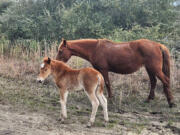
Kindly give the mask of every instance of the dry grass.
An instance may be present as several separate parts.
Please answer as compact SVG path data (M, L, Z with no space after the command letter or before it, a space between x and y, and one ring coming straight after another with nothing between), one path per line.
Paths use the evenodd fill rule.
M144 104L144 100L148 97L150 87L149 82L149 78L144 68L141 68L140 70L132 74L127 75L123 75L112 73L110 73L110 79L114 96L113 100L109 104L109 110L113 112L120 112L125 110L129 112L140 111L153 111L157 109L157 107L165 106L167 107L168 105L165 97L163 91L162 83L158 80L155 92L156 98L153 104L148 105ZM24 52L22 56L16 55L15 53L9 57L1 56L0 59L0 75L6 77L20 80L25 83L29 82L30 83L36 83L36 78L39 72L39 66L42 61L43 56L48 56L54 58L57 53L56 49L58 45L54 43L51 48L45 49L46 50L44 54L40 53L40 50L38 50L34 53L30 53ZM179 102L180 94L178 90L180 89L180 70L177 63L173 60L171 62L171 89L175 98L175 102ZM51 104L58 104L58 100L59 94L57 91L55 92L49 91L43 91L36 93L36 98L42 97L46 97L47 93L52 96L45 98L40 98L44 103L48 103L50 101ZM73 57L68 61L68 65L74 68L79 68L92 66L89 62L77 57ZM89 101L82 91L78 93L72 93L72 98L76 99L75 102L81 101L83 103L80 106L87 109L88 107L83 104L90 105ZM27 101L29 105L29 95L32 96L34 92L28 89L27 96L20 96L22 99L21 103ZM56 89L55 85L50 76L46 81L47 86ZM25 93L20 90L18 93L12 93L9 95L19 95L14 97L18 99L20 94ZM38 89L39 86L36 86L32 89ZM35 107L34 106L34 100L33 102L31 108ZM107 92L105 88L105 93L107 96ZM13 103L14 102L18 101L13 99ZM55 99L55 101L51 101L51 99ZM50 107L52 105L49 105L48 108ZM148 108L151 107L151 110ZM41 103L42 102L38 100Z
M31 51L21 48L17 46L10 49L8 55L4 54L1 54L0 61L0 74L6 76L13 78L20 78L26 80L26 79L30 80L34 80L37 75L39 71L39 66L42 61L43 56L48 56L52 58L55 58L57 51L58 44L56 42L51 45L51 47L46 47L45 45L44 51L40 51L40 47L37 47L36 51ZM150 86L149 85L149 78L144 68L141 68L140 70L132 74L127 75L123 75L112 73L110 73L110 79L113 89L117 89L114 91L115 95L120 99L119 103L121 104L121 100L125 97L126 99L129 95L133 94L144 93L144 97L148 95ZM171 87L173 91L174 92L180 88L180 69L178 63L176 62L172 59L171 62ZM88 62L80 58L76 57L73 56L68 62L68 66L69 65L74 68L77 68L88 67L92 65ZM160 81L158 81L157 86L157 91L162 91L162 85Z

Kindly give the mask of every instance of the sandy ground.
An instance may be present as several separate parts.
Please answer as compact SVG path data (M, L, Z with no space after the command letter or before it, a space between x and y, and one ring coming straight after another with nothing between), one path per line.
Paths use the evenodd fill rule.
M138 135L138 134L145 135L171 135L175 134L179 135L180 133L180 128L179 130L180 123L176 123L176 126L172 127L167 127L167 123L163 123L162 121L159 122L155 120L150 123L152 124L148 127L150 128L145 128L139 133L134 133L130 131L127 130L125 126L124 128L122 123L121 131L117 132L117 130L102 128L93 127L89 129L90 128L86 128L86 125L80 125L75 123L71 124L70 123L66 124L62 124L60 123L55 119L45 114L34 112L18 111L11 106L4 105L0 105L0 135L107 135ZM130 114L124 114L125 117L130 118L137 117L138 114L134 115ZM149 117L153 116L147 115L145 116ZM157 117L156 115L154 118Z
M79 125L81 126L74 124L62 124L60 123L56 120L51 118L44 114L40 114L35 112L18 112L13 110L13 107L12 107L5 105L0 105L0 135L96 135L113 134L113 135L118 133L113 133L113 131L112 130L108 130L97 128L89 129L84 126L86 125Z

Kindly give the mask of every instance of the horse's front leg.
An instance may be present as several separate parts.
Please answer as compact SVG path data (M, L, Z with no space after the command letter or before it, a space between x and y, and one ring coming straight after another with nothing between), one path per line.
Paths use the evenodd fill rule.
M67 118L67 114L66 105L67 100L68 92L67 90L61 89L60 92L60 97L61 111L60 120L63 121L64 121L65 118Z
M113 97L112 92L110 81L109 82L108 70L99 70L103 76L105 81L106 86L108 93L108 97L111 98Z

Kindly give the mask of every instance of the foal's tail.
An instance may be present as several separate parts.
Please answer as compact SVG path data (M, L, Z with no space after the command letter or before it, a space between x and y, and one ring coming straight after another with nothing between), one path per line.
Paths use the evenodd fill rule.
M98 76L98 81L97 92L102 93L103 93L104 89L104 79L102 75L100 73Z
M163 45L161 45L160 48L162 52L163 61L163 65L162 69L164 74L169 78L170 78L170 54L168 48Z

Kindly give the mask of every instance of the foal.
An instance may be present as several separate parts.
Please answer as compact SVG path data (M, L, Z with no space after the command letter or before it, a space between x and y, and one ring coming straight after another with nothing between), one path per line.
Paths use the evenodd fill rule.
M102 76L99 72L92 68L85 68L77 70L76 69L72 69L69 67L64 63L56 60L52 60L48 57L45 57L42 64L41 63L40 73L37 79L37 81L41 82L45 80L50 74L53 76L54 80L60 91L60 100L62 112L62 122L67 116L66 104L67 100L68 92L75 88L82 89L84 89L85 92L89 98L91 102L92 106L92 111L91 115L90 120L87 125L90 126L94 123L97 110L100 102L103 108L104 114L104 118L106 122L110 119L108 119L107 104L107 100L103 94L104 84L104 80Z

